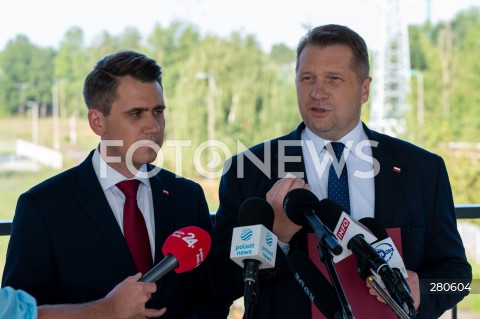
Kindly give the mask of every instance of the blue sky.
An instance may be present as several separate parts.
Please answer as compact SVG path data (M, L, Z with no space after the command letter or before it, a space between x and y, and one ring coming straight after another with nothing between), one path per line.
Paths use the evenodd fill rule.
M74 25L82 28L85 33L87 44L96 36L105 30L115 35L120 33L128 26L136 27L144 37L149 34L156 22L165 27L174 19L189 21L197 25L201 31L226 36L233 30L255 35L264 49L268 50L273 44L282 42L294 48L300 36L305 32L305 25L316 25L328 23L335 23L348 25L364 37L369 47L374 48L377 44L378 32L382 29L381 18L383 12L380 4L386 0L337 0L333 1L311 0L180 0L137 0L133 1L115 0L84 0L80 1L68 0L0 0L0 50L3 50L7 42L18 34L26 34L33 43L42 46L57 46L67 30ZM458 11L474 6L480 7L480 0L430 0L432 22L451 19ZM426 19L426 0L401 0L407 23L423 23Z

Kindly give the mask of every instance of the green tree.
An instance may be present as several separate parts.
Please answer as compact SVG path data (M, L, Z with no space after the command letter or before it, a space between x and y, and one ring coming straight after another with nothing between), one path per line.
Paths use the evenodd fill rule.
M18 114L23 116L28 101L34 101L40 105L41 114L48 114L51 103L51 96L53 65L53 60L55 56L55 51L51 48L41 48L32 44L26 36L20 35L10 41L1 56L0 63L1 77L0 75L1 87L0 100L3 107L0 113L9 114Z
M469 142L478 142L480 129L480 118L478 108L480 101L480 66L478 59L480 52L480 9L476 9L461 13L452 21L452 35L456 42L455 63L455 72L452 76L454 80L452 85L451 94L452 113L451 118L458 119L458 124L456 128L456 135L458 140Z
M130 50L141 51L143 50L142 45L142 37L139 31L134 27L128 27L119 35L118 40L118 44L119 50L129 49Z
M84 35L82 30L78 27L71 27L65 34L60 44L59 50L55 60L54 81L59 84L59 89L60 117L65 118L70 115L86 111L83 105L83 98L82 94L83 86L83 81L86 75L86 71L90 68L88 56L85 49L84 42Z
M273 45L271 50L270 57L275 63L281 66L282 65L289 65L293 63L295 63L296 57L296 51L290 48L284 44L275 44L277 45Z
M452 21L442 22L435 25L410 26L410 44L412 67L422 72L424 94L423 98L425 111L423 126L419 125L417 118L418 111L416 107L411 108L408 119L409 130L417 135L422 134L424 138L421 145L443 156L449 169L454 196L456 203L480 203L480 197L477 193L471 191L480 187L479 175L480 167L478 160L478 152L471 146L477 143L480 130L480 120L478 114L478 105L480 101L480 84L478 56L480 52L480 9L471 9L456 15ZM412 83L411 105L417 106L418 92L417 77Z

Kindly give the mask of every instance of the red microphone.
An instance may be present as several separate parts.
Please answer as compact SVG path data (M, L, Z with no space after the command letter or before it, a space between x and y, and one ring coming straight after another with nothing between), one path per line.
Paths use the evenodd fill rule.
M162 251L165 256L162 260L144 275L139 281L144 282L155 282L157 281L169 272L173 270L177 273L180 273L192 270L198 266L204 261L210 250L211 246L211 239L209 233L201 228L194 226L189 226L180 229L172 233L166 240L162 248Z

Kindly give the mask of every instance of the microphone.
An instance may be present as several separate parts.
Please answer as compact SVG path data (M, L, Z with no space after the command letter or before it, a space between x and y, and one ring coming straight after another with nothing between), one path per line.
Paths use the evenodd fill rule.
M343 207L336 202L330 199L323 199L320 204L328 214L322 215L321 218L324 219L326 224L331 226L338 222L334 232L341 241L342 247L345 243L347 247L357 258L359 264L364 265L376 273L381 275L393 272L386 261L382 259L369 243L370 242L374 242L377 238L364 226L360 223L357 222L345 213ZM371 237L369 239L365 237Z
M300 251L294 251L288 258L288 265L298 283L307 296L316 306L326 318L342 318L342 311L340 302L335 291L330 283L321 273L318 269L312 262L306 254Z
M338 240L342 248L342 253L336 256L334 256L333 261L337 263L354 253L351 248L351 244L350 243L355 236L359 236L353 241L357 242L361 240L366 242L367 244L376 241L377 239L364 225L353 219L350 215L346 213L341 205L331 199L325 198L319 202L318 207L319 207L318 211L323 213L319 215L320 218L327 227L332 230L335 236Z
M239 210L238 217L241 227L237 227L233 229L230 259L236 263L244 269L244 276L245 290L244 294L245 314L251 316L253 305L256 301L257 280L259 269L274 268L275 262L278 237L271 231L273 226L274 214L273 209L269 203L263 199L256 197L250 197L241 206Z
M366 226L378 239L378 240L372 243L372 246L380 256L380 257L384 259L394 271L398 271L402 274L404 278L408 277L407 271L402 258L392 239L388 235L386 229L379 220L371 217L367 217L359 220L359 222Z
M319 201L315 194L308 190L298 188L300 189L294 189L288 192L284 198L283 207L289 219L296 224L303 226L309 225L314 232L318 240L322 245L325 244L334 255L339 255L342 253L343 249L336 239L331 230L331 228L326 228L323 222L317 216L316 212L321 211L319 208Z
M339 234L343 236L341 244L346 242L347 248L357 257L357 272L365 281L372 273L380 275L390 295L398 305L402 306L405 311L414 319L416 316L416 312L413 306L413 301L406 284L404 286L401 280L397 276L397 272L393 271L388 264L369 243L375 241L376 237L360 223L356 222L345 213L343 207L335 201L328 199L323 199L320 204L329 213L321 217L325 217L327 225L334 223L337 219L339 222L334 232L338 236ZM350 228L351 222L360 227L358 229L363 231L355 233ZM374 240L370 240L365 237L373 236ZM341 229L347 227L348 229L343 230Z
M267 201L257 197L251 197L244 202L239 210L238 217L241 227L237 227L233 229L230 259L243 268L254 261L259 261L259 269L271 268L275 267L276 247L278 239L276 235L269 230L273 227L273 222L274 214L273 209Z
M401 257L392 240L388 235L384 226L377 220L373 218L361 218L360 222L366 226L380 239L371 245L383 260L387 261L394 274L389 274L385 279L382 275L378 280L382 288L386 288L390 295L403 309L412 318L416 318L416 311L414 307L414 303L410 291L409 287L405 279L408 275L405 266Z
M175 273L181 273L192 270L198 266L204 261L210 250L211 246L211 239L209 233L201 228L194 226L189 226L180 229L172 233L166 240L162 248L162 252L165 257L142 277L139 282L155 282L174 269Z

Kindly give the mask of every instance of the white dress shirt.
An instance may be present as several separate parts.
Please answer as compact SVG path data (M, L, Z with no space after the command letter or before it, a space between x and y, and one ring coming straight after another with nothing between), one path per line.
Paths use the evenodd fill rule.
M115 217L123 234L123 211L125 199L125 194L115 185L118 183L127 179L127 178L109 166L100 155L98 148L96 148L92 158L92 162L95 172ZM152 191L150 186L150 182L148 178L141 178L133 177L141 181L137 193L137 203L146 223L152 254L152 261L155 257L155 241L154 212L153 206ZM143 165L139 171L146 172L146 165ZM107 170L101 170L101 167L105 167Z
M367 136L363 129L361 120L353 130L336 142L340 142L345 144L344 157L345 155L348 177L351 216L357 220L366 217L373 217L375 196L374 185L374 160L372 157L372 149ZM324 146L332 141L322 139L306 127L301 135L302 141L302 149L308 183L311 185L312 191L320 200L328 197L328 179L329 169L333 159Z

